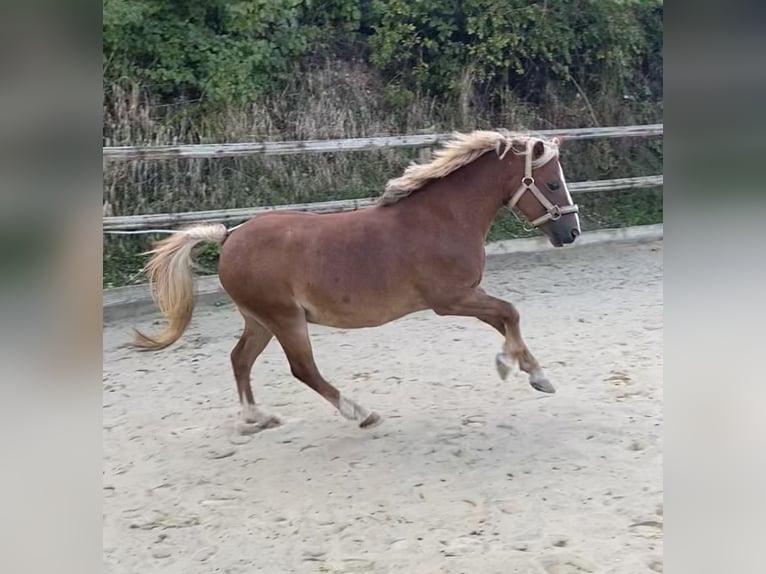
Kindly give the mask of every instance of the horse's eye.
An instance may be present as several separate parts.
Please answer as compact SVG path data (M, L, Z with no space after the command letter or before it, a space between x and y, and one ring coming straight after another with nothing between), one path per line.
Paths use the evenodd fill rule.
M554 191L558 190L560 186L560 183L557 181L553 181L555 182L551 182L547 183L547 188L548 186L549 190Z

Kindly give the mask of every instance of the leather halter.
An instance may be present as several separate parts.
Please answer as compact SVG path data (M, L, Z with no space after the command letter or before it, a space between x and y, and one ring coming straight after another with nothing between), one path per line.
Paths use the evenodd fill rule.
M550 220L554 221L559 219L562 215L572 213L578 213L580 208L575 204L561 207L550 202L547 198L536 185L532 173L533 149L536 140L530 139L527 143L527 148L525 160L525 171L519 187L512 197L507 206L514 214L513 209L526 191L530 191L542 205L546 210L547 213L529 222L533 227L537 227Z

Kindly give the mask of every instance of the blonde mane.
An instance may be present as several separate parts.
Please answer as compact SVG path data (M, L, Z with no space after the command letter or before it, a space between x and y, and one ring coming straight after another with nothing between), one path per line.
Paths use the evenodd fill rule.
M400 177L388 181L384 194L380 196L379 203L383 205L391 205L419 190L430 181L441 178L474 161L487 152L494 150L501 159L510 151L517 155L525 155L527 151L527 142L532 139L542 141L545 148L544 153L531 163L533 168L541 167L559 155L556 142L547 141L541 138L529 135L522 135L509 132L477 130L467 134L454 133L451 139L435 152L432 160L424 164L410 164Z

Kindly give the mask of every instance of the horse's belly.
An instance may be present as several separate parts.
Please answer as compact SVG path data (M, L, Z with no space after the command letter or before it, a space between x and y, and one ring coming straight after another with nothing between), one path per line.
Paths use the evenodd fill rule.
M311 323L332 327L348 329L357 328L374 327L382 325L428 307L416 297L397 300L392 298L374 301L354 301L351 295L336 300L328 301L316 301L306 300L300 302L306 312L307 320Z

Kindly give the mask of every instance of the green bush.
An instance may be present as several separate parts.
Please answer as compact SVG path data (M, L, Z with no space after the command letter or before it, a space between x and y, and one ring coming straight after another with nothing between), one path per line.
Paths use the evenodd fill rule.
M523 0L259 0L242 1L208 0L104 0L103 34L104 52L105 86L129 78L170 99L181 98L226 103L250 100L267 90L278 90L296 60L330 54L343 57L353 54L365 56L403 95L411 91L454 96L472 82L486 93L509 87L523 99L539 103L547 83L561 84L574 91L595 95L603 93L633 101L661 90L662 4L660 0L550 0L534 3Z
M510 87L526 100L538 103L548 83L558 83L569 87L571 91L631 98L655 89L661 76L661 65L644 66L646 53L661 59L661 35L662 3L658 0L555 0L533 3L524 0L388 0L376 3L380 19L370 40L372 62L386 75L412 89L458 94L464 84L464 74L468 73L487 91Z
M169 98L203 99L224 103L251 99L255 95L276 85L288 70L290 62L304 54L309 46L310 30L300 27L299 19L308 3L301 0L264 0L231 2L223 0L104 0L103 33L104 55L104 79L109 83L126 78L151 87L151 91Z

